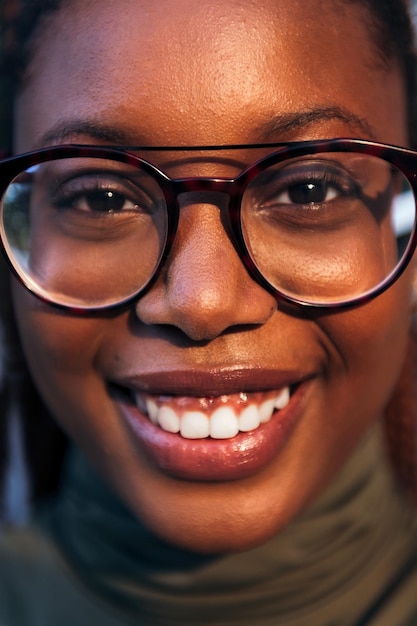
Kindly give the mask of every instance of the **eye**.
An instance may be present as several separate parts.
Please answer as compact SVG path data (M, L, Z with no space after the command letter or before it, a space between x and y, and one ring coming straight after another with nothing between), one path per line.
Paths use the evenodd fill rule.
M355 181L345 170L321 163L303 163L289 165L290 166L265 172L265 175L258 180L256 186L259 190L258 195L259 202L258 207L269 208L281 206L310 209L316 209L321 208L328 203L332 203L344 198L357 198L360 194L360 187Z
M119 213L123 211L133 211L148 210L152 200L136 186L132 189L130 184L124 181L109 181L85 179L76 179L68 182L58 190L54 198L54 204L56 208L86 212L99 213L97 214Z
M312 204L310 203L320 204L331 201L338 197L340 191L335 184L323 180L317 181L308 180L291 185L276 198L276 203L291 204Z
M343 228L357 220L358 205L364 207L364 190L360 182L362 173L333 159L315 158L308 157L287 162L279 162L269 167L256 176L245 191L242 203L242 211L246 216L247 224L253 220L264 223L266 228L297 232L331 232Z
M111 213L118 212L129 209L133 209L137 206L128 200L122 195L110 190L97 190L93 191L87 191L83 194L74 197L61 203L61 207L67 206L67 208L71 207L78 210L99 212L106 213Z
M139 231L144 234L148 230L164 232L166 206L162 193L157 183L148 175L140 170L133 169L118 173L117 168L121 169L118 163L112 163L108 170L87 168L84 163L59 163L60 171L47 171L43 179L38 181L39 194L32 192L37 201L33 203L33 214L39 222L44 221L46 227L55 229L55 233L65 234L68 238L88 240L118 240L128 236L130 232Z

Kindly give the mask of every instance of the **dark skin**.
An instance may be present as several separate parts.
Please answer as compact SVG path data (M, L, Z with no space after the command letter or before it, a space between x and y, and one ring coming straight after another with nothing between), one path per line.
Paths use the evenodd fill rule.
M172 252L154 286L130 310L106 317L75 318L41 303L14 282L14 303L27 358L37 384L52 413L135 514L168 541L198 552L241 550L263 542L284 527L314 500L339 470L374 421L380 418L399 376L406 351L411 305L411 267L388 292L366 305L340 314L302 316L280 308L274 297L251 278L238 257L213 199L187 198L182 207L179 229ZM70 2L68 8L57 13L39 37L30 71L16 108L16 153L52 142L51 129L70 119L106 127L131 144L223 144L355 136L406 146L407 137L403 79L395 61L383 68L369 35L366 18L360 7L343 3L343 12L334 3L320 0L286 2L267 0L255 3L179 0L172 11L172 2L125 1L123 11L108 0L90 3ZM218 371L231 364L246 371L290 371L310 379L297 423L267 466L239 480L183 481L163 470L142 453L105 383L121 376L143 376L151 372ZM98 138L73 130L70 136L56 136L55 142L101 143ZM189 164L187 171L172 167L171 175L201 174L201 169ZM233 176L233 167L221 167L220 175ZM307 119L305 110L317 112ZM204 386L194 394L204 396Z

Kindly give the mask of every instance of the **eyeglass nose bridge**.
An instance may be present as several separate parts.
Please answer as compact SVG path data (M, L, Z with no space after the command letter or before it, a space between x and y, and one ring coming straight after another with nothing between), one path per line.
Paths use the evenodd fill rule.
M169 187L172 195L177 199L180 195L187 194L198 194L203 199L206 193L226 194L230 199L234 198L237 194L238 179L215 178L207 177L188 177L190 178L172 179L169 182Z
M179 179L165 179L162 185L168 212L171 245L178 225L181 208L193 204L209 204L217 206L221 213L223 221L227 226L233 238L233 243L241 254L241 240L239 222L239 209L242 190L239 178L235 179L200 177L190 177Z
M234 179L203 177L192 177L177 179L171 179L166 176L160 183L164 193L168 216L168 232L165 247L157 273L169 256L176 236L181 210L187 206L208 204L219 207L220 216L223 226L241 260L248 270L255 275L258 281L265 282L263 278L256 269L250 258L245 244L240 222L240 200L244 186L238 177Z
M237 193L236 181L232 179L226 179L202 177L187 178L172 180L172 196L169 201L175 201L178 212L183 207L193 204L209 204L217 206L225 217L230 221L229 210L230 212L230 206L234 207L237 197Z

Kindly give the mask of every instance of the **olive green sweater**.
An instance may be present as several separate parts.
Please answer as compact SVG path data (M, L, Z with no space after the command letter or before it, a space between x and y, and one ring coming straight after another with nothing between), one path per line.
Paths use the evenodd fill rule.
M334 482L313 507L267 544L244 553L217 557L203 557L182 551L163 543L141 526L107 489L80 455L73 451L64 484L59 495L28 529L3 532L0 542L0 626L206 626L417 626L417 527L415 513L407 505L386 464L379 430L375 429L364 441Z

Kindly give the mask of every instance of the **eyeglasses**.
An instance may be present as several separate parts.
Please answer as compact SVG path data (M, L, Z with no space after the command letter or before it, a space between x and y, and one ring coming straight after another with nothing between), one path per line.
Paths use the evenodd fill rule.
M213 193L228 197L224 218L242 262L251 276L278 299L298 305L339 309L365 302L383 292L400 276L412 257L416 244L417 153L410 150L361 140L337 139L279 144L189 147L139 148L147 152L223 151L266 149L268 154L247 167L233 179L198 177L173 179L148 161L133 154L140 149L76 145L52 147L4 160L0 164L0 235L5 254L15 274L26 288L44 301L65 309L86 312L127 305L150 287L169 256L180 218L180 196L197 193L211 203Z

